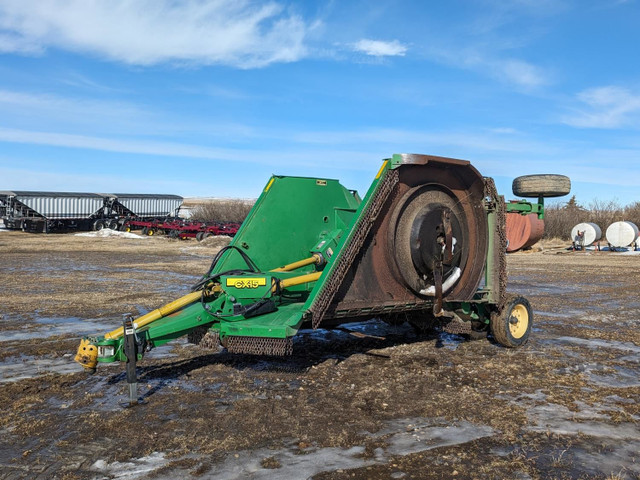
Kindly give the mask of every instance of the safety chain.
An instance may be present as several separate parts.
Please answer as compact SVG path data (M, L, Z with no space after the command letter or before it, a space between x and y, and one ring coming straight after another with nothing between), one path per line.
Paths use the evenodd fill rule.
M507 275L506 252L507 247L506 224L506 208L503 197L499 195L495 186L493 179L489 177L485 177L485 196L488 197L495 206L497 218L494 235L494 246L493 250L495 258L493 262L495 266L497 260L498 267L497 271L498 279L498 290L497 294L498 300L498 308L500 312L503 309L506 301Z
M388 171L382 180L366 212L358 221L352 230L354 233L348 244L344 246L338 262L330 273L330 277L325 281L323 286L310 308L312 316L312 325L314 329L318 327L357 255L360 251L370 231L372 226L391 192L399 181L399 174L397 169Z

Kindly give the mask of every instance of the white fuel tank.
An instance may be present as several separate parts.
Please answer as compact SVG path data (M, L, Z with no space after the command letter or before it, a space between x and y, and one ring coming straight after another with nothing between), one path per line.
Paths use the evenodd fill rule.
M634 223L627 221L618 221L609 226L606 231L606 239L609 244L614 247L625 247L631 245L638 239L639 233L639 229Z
M583 222L585 223L580 223L573 227L571 233L571 240L577 244L582 245L585 247L589 246L598 241L602 238L602 232L600 228L597 224L589 222ZM582 235L582 238L579 236Z

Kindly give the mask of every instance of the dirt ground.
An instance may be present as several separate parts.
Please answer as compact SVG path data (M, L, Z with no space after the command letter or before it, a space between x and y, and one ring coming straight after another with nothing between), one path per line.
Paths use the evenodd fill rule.
M531 342L517 350L502 348L489 339L470 342L446 333L415 334L407 325L389 326L375 319L348 325L339 331L303 331L295 340L293 357L278 359L235 355L202 349L180 340L152 351L139 366L140 389L146 404L124 409L126 385L122 365L100 365L97 375L86 376L72 360L80 336L105 332L120 325L123 314L145 312L184 294L206 269L220 245L156 238L99 238L0 231L0 404L0 479L173 479L177 478L222 479L538 479L640 479L640 351L639 314L640 256L609 253L571 253L554 248L508 256L510 291L527 296L536 312Z

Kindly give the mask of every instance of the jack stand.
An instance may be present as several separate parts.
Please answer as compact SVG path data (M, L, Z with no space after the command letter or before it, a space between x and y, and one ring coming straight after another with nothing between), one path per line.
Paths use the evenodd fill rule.
M129 398L129 404L122 404L125 408L134 406L142 402L139 401L137 391L137 383L136 368L138 349L138 344L133 323L133 319L129 314L123 319L124 335L124 353L127 359L126 366L126 377L128 386Z

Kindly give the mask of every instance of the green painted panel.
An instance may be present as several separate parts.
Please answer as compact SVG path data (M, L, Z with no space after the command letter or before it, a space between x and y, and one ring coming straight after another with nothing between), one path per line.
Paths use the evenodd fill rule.
M309 257L310 251L323 235L335 229L336 224L342 223L345 212L337 213L337 209L356 209L360 202L358 196L343 186L336 180L296 177L273 176L231 243L243 250L263 272ZM246 263L236 251L229 251L220 261L214 273L237 269L246 269ZM314 270L313 265L299 270L301 273Z

